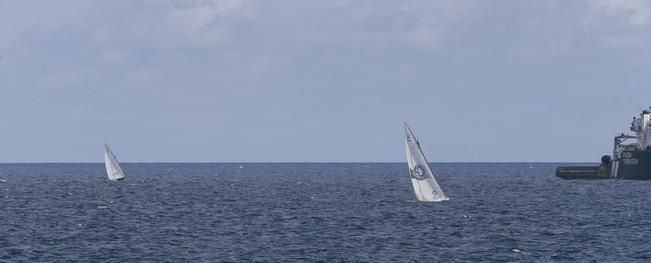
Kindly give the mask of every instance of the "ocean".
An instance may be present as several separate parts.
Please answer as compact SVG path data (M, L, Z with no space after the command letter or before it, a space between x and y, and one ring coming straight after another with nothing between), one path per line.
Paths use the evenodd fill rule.
M570 181L554 177L555 166L568 164L540 163L431 163L439 183L451 200L438 203L416 203L405 163L127 163L122 165L127 179L117 182L108 182L103 164L0 164L0 262L69 262L388 262L651 262L651 182L623 180Z

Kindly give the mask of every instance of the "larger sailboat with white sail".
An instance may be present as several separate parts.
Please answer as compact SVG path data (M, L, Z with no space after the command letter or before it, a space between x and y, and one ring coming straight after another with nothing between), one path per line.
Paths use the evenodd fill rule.
M445 195L435 179L433 174L423 153L420 144L407 124L405 122L406 147L407 159L409 168L409 172L413 188L416 196L419 201L428 202L436 202L450 199Z

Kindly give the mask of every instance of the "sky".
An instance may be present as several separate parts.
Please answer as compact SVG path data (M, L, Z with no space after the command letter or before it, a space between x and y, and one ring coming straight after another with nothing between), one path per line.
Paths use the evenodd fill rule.
M568 162L595 161L612 150L612 137L628 130L631 118L651 105L651 0L540 0L534 1L500 0L409 1L367 0L306 1L302 0L0 0L0 162L103 162L103 142L109 143L121 162L405 162L403 121L408 121L430 162Z

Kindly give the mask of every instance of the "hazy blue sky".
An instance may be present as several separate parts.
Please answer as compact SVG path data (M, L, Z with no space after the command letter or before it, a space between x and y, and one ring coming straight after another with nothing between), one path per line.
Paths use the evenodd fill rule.
M63 1L5 0L0 3L0 162L102 162L104 141L110 143L121 161L401 161L405 159L402 121L407 120L420 140L430 161L595 161L612 149L612 136L627 131L631 118L651 103L651 1L638 0L550 1L430 1L341 0L323 1L287 0L193 0L67 0Z

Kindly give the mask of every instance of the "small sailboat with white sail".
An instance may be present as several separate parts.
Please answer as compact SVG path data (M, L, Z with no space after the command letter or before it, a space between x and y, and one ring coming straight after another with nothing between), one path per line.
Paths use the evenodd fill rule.
M419 201L428 202L437 202L446 200L450 200L444 193L436 181L433 174L423 153L419 142L415 137L409 126L405 122L406 147L407 159L409 168L409 172L413 188L416 196Z
M109 144L105 144L105 164L108 177L108 179L112 181L116 181L123 180L124 178L124 173L121 168L115 156L112 151L108 145Z

